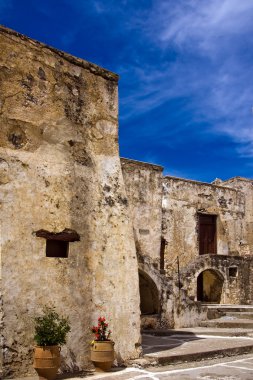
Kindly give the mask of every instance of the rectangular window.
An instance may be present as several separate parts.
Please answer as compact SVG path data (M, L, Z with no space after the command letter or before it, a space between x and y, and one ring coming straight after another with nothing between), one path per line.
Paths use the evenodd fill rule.
M46 240L46 257L66 258L68 257L69 246L69 242L65 241L57 240Z
M233 278L237 277L237 267L229 267L229 277L233 277Z

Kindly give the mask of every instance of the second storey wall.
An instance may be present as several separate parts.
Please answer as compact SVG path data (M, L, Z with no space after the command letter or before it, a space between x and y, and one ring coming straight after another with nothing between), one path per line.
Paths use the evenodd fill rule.
M198 225L198 220L199 214L207 214L216 216L217 239L217 254L224 255L241 255L240 251L244 216L244 197L242 193L236 190L214 185L170 177L164 177L163 200L163 235L167 243L165 254L165 267L167 264L167 270L176 266L178 256L180 260L181 266L185 267L199 256Z

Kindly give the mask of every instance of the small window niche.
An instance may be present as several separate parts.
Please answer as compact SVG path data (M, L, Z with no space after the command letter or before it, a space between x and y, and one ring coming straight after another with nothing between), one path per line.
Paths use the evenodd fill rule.
M46 257L53 257L62 258L66 258L68 257L69 247L69 242L65 241L57 240L46 240Z
M69 229L64 229L63 231L56 233L44 230L40 230L36 232L36 236L38 237L45 238L46 240L46 257L55 258L68 258L69 248L69 243L72 242L76 241L80 241L80 236L76 231Z
M229 267L229 277L234 278L236 278L238 273L238 268L236 267Z

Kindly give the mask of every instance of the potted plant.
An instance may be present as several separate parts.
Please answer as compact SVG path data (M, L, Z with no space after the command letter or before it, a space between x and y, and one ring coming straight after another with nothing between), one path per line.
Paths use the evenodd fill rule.
M109 370L113 364L114 358L114 342L110 339L111 331L112 330L108 330L108 325L104 317L98 317L98 325L91 328L92 333L95 335L94 339L91 343L91 359L95 366L103 370Z
M67 334L70 330L70 327L68 318L60 316L56 311L54 306L44 306L42 316L34 317L35 325L35 332L34 339L36 343L34 354L34 363L33 365L38 374L40 379L53 380L56 376L58 370L60 366L60 346L66 343L66 338Z

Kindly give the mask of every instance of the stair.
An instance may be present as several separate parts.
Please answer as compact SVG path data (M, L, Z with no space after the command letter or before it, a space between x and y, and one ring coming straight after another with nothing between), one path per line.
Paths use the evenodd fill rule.
M215 328L229 328L252 329L253 333L253 306L249 305L212 305L204 304L202 305L208 308L207 315L209 319L200 323L200 327Z
M253 338L240 336L226 336L219 334L219 336L212 335L212 330L208 329L208 335L205 334L205 329L194 328L190 329L182 329L174 330L174 335L171 329L170 334L159 335L143 334L142 347L143 345L143 360L141 364L144 367L176 364L186 362L192 362L226 357L247 354L253 352Z
M184 362L199 361L205 359L211 359L244 354L253 352L253 306L249 305L217 305L203 304L208 310L208 317L214 319L209 319L200 323L199 327L187 328L183 328L175 330L149 330L143 331L143 361L142 365L147 367L151 365L167 365Z

